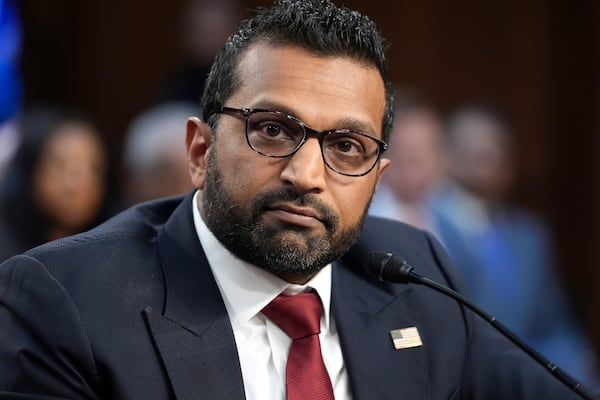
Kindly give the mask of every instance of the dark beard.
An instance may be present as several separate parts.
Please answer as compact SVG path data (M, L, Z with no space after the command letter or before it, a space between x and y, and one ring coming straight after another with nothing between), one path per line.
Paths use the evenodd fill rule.
M336 260L347 252L357 239L366 215L367 206L358 224L348 227L339 227L339 216L328 206L311 194L300 195L292 186L266 191L258 194L246 209L234 202L224 186L222 178L215 165L214 147L209 154L205 187L202 193L203 217L207 226L221 243L238 258L274 274L284 279L308 279L326 265ZM285 223L274 225L268 225L261 221L269 206L278 202L286 202L301 206L312 208L319 216L325 227L325 234L317 235L310 233L307 228Z

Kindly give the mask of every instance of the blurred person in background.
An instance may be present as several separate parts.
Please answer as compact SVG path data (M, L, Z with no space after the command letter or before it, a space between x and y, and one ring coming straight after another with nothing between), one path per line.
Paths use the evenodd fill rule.
M21 29L16 0L0 0L0 185L4 175L6 166L18 145L18 121L21 110L22 96L22 85L19 70L19 58L21 46Z
M185 138L181 133L185 127L185 122L188 118L199 114L199 109L191 103L178 102L159 104L145 111L133 120L126 134L124 153L125 176L123 191L125 200L128 204L132 204L161 197L165 197L189 192L193 188L189 174Z
M108 151L103 134L88 117L73 112L47 107L38 107L24 114L22 125L22 141L7 170L6 178L0 188L0 261L48 241L77 233L92 227L111 215L116 209L116 194L111 176Z
M411 91L397 89L395 94L396 108L394 124L386 156L393 161L389 169L389 173L383 176L382 181L377 189L369 211L370 214L396 219L429 231L437 231L437 221L430 201L443 180L445 173L445 167L443 145L443 124L435 109L417 94Z
M237 29L242 19L242 8L240 0L186 0L183 5L181 15L181 22L180 43L184 58L183 64L168 78L159 95L159 102L179 101L188 102L198 105L204 88L206 78L210 70L214 57L230 35Z
M410 89L397 88L395 95L396 108L394 123L386 156L392 161L376 191L369 209L369 214L401 221L431 232L439 239L456 263L469 264L473 261L467 245L450 220L437 210L435 200L446 178L447 165L444 145L444 126L442 118L437 109L420 94Z
M475 302L548 358L578 378L591 382L592 353L558 277L551 235L543 220L537 216L510 203L508 199L514 180L514 144L508 122L496 111L489 107L475 104L465 106L449 116L447 127L447 145L449 181L443 193L437 197L436 209L451 222L471 251L471 262L457 262L456 266L461 274L468 294Z

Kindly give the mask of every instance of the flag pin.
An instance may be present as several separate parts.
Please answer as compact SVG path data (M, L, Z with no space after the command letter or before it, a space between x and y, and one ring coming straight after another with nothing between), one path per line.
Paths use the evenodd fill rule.
M390 331L390 333L393 343L395 349L397 350L410 348L422 346L422 342L417 327L409 327L408 328L398 329Z

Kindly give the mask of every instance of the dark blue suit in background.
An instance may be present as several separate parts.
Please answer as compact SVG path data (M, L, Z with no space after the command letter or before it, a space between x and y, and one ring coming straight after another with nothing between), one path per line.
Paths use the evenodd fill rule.
M129 210L87 233L50 243L9 260L0 267L0 399L26 398L31 399L244 399L243 382L232 329L222 300L193 225L191 195L142 204ZM566 387L456 302L424 287L381 283L365 274L363 266L370 251L384 251L403 256L424 275L443 284L456 287L446 255L436 241L429 235L398 222L368 217L360 239L349 254L333 265L332 306L354 399L577 399ZM416 326L424 345L396 351L389 331Z

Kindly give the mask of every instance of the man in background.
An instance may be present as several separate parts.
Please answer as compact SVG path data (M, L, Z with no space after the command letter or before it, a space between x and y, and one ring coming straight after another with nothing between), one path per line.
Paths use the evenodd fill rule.
M468 294L474 301L505 324L528 343L561 367L585 381L592 382L593 354L573 307L562 285L557 269L551 234L544 221L532 212L517 206L509 200L515 177L515 144L510 126L498 111L482 104L469 104L458 109L448 117L446 138L449 180L436 202L436 208L455 227L458 238L469 244L470 260L456 263Z

